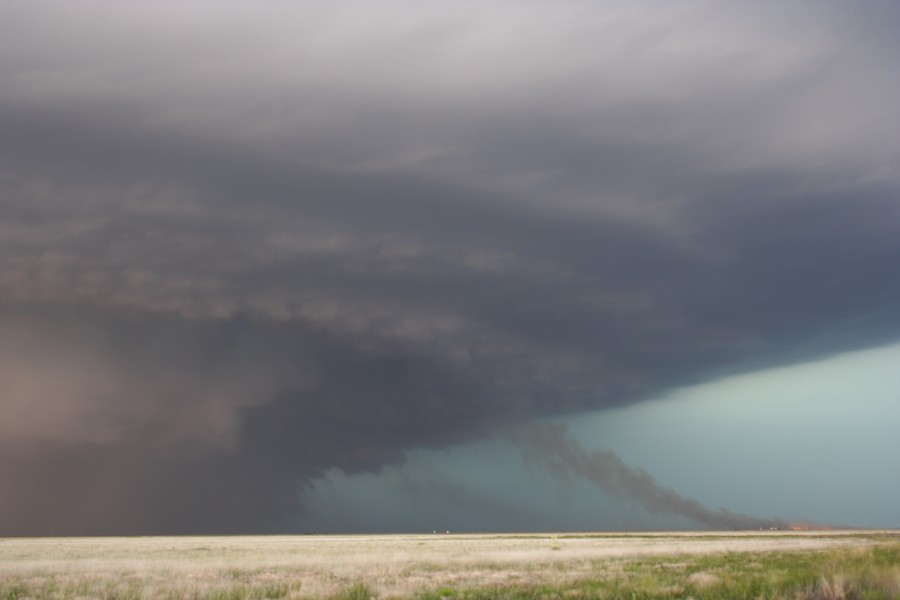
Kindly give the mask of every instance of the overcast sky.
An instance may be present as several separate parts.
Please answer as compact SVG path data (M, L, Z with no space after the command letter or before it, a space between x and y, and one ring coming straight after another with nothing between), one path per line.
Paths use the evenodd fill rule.
M635 0L430 2L45 1L9 0L0 8L0 535L233 532L711 528L754 527L800 520L900 528L896 430L900 427L900 381L896 376L900 314L900 7L893 0L752 2Z

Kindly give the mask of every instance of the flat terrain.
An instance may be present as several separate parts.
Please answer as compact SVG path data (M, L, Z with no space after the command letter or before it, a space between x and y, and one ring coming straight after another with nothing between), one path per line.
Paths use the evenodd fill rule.
M758 566L763 555L829 557L831 568L840 567L841 556L866 562L866 552L900 547L900 531L786 532L782 531L720 533L544 534L289 536L81 538L0 538L0 599L27 598L159 598L396 597L472 595L493 590L493 598L542 589L549 598L568 589L585 591L584 582L591 582L597 597L602 597L600 586L616 581L616 589L633 585L631 578L664 571L672 576L670 590L688 590L718 583L724 577L715 570L721 561ZM887 598L895 582L900 591L900 567L887 558Z

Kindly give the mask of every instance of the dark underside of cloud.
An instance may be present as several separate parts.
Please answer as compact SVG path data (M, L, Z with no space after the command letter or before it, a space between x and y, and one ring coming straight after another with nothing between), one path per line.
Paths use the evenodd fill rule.
M104 3L74 2L40 9L9 3L0 13L0 192L0 535L282 531L304 484L332 467L354 474L402 461L406 450L475 440L516 423L624 404L719 375L885 343L900 336L899 83L888 76L898 45L885 23L897 22L893 7L868 1L850 18L841 7L800 2L738 10L698 2L674 13L649 6L614 12L583 3L519 8L489 1L473 12L384 1L381 21L361 2L347 13L313 3L297 8L226 3L213 19L205 2L147 7L127 2L106 21L90 16ZM624 466L614 455L589 456L560 435L547 433L543 459L619 493L643 498L647 508L680 512L708 527L730 526L743 516L709 512ZM785 22L793 27L790 45L778 33Z

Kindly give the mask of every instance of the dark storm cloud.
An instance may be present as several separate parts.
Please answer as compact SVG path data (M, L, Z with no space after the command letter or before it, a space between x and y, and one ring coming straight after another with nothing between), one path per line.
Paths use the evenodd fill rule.
M253 322L241 317L216 321L118 313L92 314L87 310L42 309L4 310L2 320L4 377L1 386L6 406L0 472L9 485L0 505L10 518L4 525L8 534L34 534L277 530L281 517L295 511L300 482L332 466L354 473L398 460L407 446L452 443L487 427L506 411L481 394L478 380L416 356L399 346L345 333L337 336L302 323Z
M409 5L402 3L282 4L73 2L3 5L0 45L0 396L0 482L14 492L0 499L0 532L39 533L275 530L296 504L298 486L327 469L372 470L403 457L403 450L473 439L512 421L626 403L721 372L884 342L900 334L900 244L898 82L892 73L896 11L887 4L838 5L798 2L766 5L619 3Z

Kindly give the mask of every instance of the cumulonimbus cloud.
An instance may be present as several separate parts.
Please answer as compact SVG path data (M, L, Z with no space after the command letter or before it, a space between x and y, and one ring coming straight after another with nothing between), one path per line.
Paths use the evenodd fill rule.
M873 1L851 11L838 4L753 5L628 3L486 3L420 7L398 2L324 4L162 3L69 2L0 7L0 397L0 485L0 533L58 533L276 530L297 503L296 487L330 467L364 471L400 458L404 449L474 439L510 422L621 404L720 372L879 343L900 333L897 132L900 87L891 76L897 42L884 26L896 9Z

